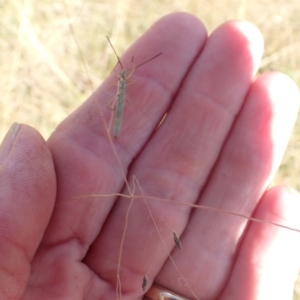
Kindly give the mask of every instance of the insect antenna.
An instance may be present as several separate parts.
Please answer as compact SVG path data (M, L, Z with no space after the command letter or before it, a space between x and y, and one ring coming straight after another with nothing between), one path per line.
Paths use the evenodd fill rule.
M107 39L109 43L115 54L120 65L123 70L124 68L119 57L116 52L108 36L106 36Z
M159 53L153 57L147 60L135 67L135 69L136 69L141 66L152 60L156 58L162 54L162 52Z

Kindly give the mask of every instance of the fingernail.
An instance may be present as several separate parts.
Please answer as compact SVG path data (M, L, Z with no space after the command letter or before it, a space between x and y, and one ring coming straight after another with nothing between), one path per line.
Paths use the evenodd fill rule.
M9 154L13 144L15 138L19 130L20 126L21 125L17 123L13 123L10 128L3 140L1 145L0 148L0 165L2 165L8 155Z

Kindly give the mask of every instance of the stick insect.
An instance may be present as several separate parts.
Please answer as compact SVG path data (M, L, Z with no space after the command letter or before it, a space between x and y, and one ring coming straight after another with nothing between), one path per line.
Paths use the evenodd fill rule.
M124 108L126 93L126 89L128 80L136 69L150 61L154 59L162 54L162 52L159 53L153 57L145 61L137 66L133 66L132 70L129 72L124 68L119 57L116 52L108 36L106 36L107 39L117 58L118 62L120 65L122 69L119 75L118 76L118 84L117 93L115 99L116 103L114 121L115 119L113 134L116 139L119 136L121 128L123 112ZM134 57L132 57L131 63L133 64Z

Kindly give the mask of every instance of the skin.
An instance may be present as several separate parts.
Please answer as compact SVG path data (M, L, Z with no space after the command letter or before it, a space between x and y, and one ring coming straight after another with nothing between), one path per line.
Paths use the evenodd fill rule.
M300 228L299 219L300 208L298 193L284 186L268 187L281 160L298 111L299 95L296 85L285 75L278 73L266 73L254 78L263 52L263 41L260 33L252 24L239 21L228 22L220 26L208 37L204 25L193 16L181 12L164 17L151 27L122 57L122 62L129 62L133 55L137 62L162 51L162 55L138 69L132 76L134 81L127 92L134 105L125 108L121 135L112 141L129 182L136 176L144 194L191 204L198 203ZM115 299L119 250L130 200L118 197L82 197L92 194L126 193L123 176L106 134L103 120L110 121L111 110L107 109L107 102L115 93L115 87L105 82L84 104L60 124L46 143L34 128L22 125L14 131L15 140L5 139L6 157L0 160L0 259L0 299ZM143 199L135 199L130 210L122 254L121 279L122 300L141 299L143 295L142 284L145 273L148 280L146 291L154 282L191 299L290 299L299 267L300 233L266 224L248 223L246 219L201 209L191 210L186 206L147 199L152 214L161 231L162 243ZM189 289L168 258L170 251L178 268L188 283ZM181 237L182 249L178 249L174 243L172 229ZM155 132L156 126L166 111L170 112L161 127ZM142 193L135 183L135 194Z

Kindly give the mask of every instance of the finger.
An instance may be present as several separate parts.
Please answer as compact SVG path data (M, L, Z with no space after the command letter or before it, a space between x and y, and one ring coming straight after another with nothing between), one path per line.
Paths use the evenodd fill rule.
M273 74L269 73L258 78L252 85L242 109L228 137L217 162L201 196L199 204L248 216L252 214L259 200L267 187L279 164L296 118L299 105L299 93L295 84L287 77L281 74ZM201 210L196 210L193 215L181 239L186 251L174 253L178 268L185 274L189 274L193 270L193 278L188 278L191 285L195 287L199 298L216 298L224 287L233 264L239 241L247 223L247 219L239 218L227 214L223 214ZM159 277L159 282L163 285L167 285L173 277L172 266L168 263ZM186 257L193 257L193 262L187 262Z
M251 223L244 236L228 283L220 299L275 299L292 299L293 287L295 281L297 277L300 265L299 253L300 249L300 236L298 232L277 227L272 225L264 224ZM259 219L266 220L295 228L300 229L299 215L300 211L300 196L297 192L282 186L278 186L266 192L259 204L253 216Z
M261 37L256 28L246 23L232 22L219 27L207 40L205 47L190 71L182 85L182 89L173 103L166 120L149 142L144 150L136 160L131 169L131 174L136 176L145 194L193 204L197 200L198 194L207 178L221 150L224 141L244 100L258 65L261 54ZM151 202L149 206L158 228L154 226L148 209L143 200L135 199L130 211L130 216L124 242L122 246L122 259L121 282L132 291L142 292L140 287L144 274L148 273L149 285L164 263L174 245L172 228L179 234L183 231L191 212L169 203ZM100 237L95 244L87 260L94 261L98 258L95 268L100 276L105 276L111 281L115 281L115 274L107 272L118 259L124 227L124 218L119 218L126 215L129 205L128 201L120 201ZM114 232L115 240L111 240L111 232ZM141 193L136 185L136 194ZM173 269L174 276L178 275Z
M14 124L5 138L1 146L0 155L0 253L1 260L0 267L0 299L20 299L27 283L31 267L31 262L39 244L42 238L53 208L55 198L56 186L54 169L51 154L45 142L42 138L36 131L29 127L24 125Z

